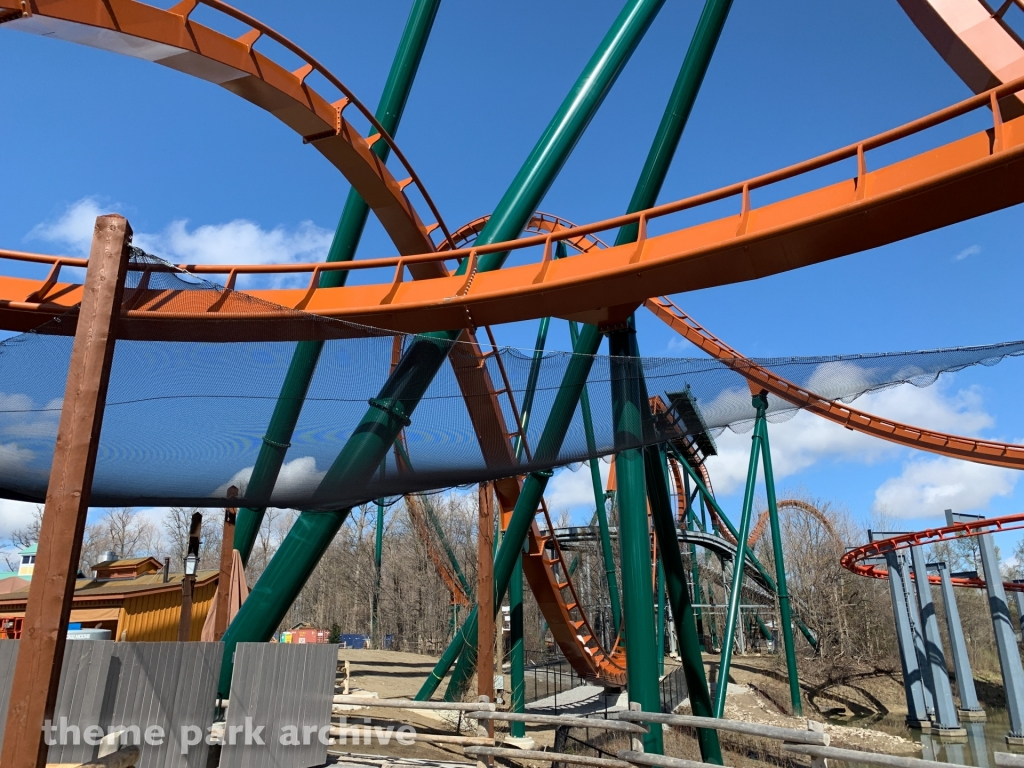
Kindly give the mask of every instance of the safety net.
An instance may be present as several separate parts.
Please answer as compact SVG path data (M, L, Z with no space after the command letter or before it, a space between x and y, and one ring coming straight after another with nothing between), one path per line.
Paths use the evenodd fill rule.
M480 361L478 348L464 341L440 342L449 356L439 369L423 375L424 393L418 402L402 402L408 422L401 431L401 451L393 448L372 471L347 475L344 484L321 482L369 409L385 407L377 398L400 356L414 346L416 337L355 325L268 304L240 291L230 291L135 250L124 295L126 313L119 324L93 487L93 506L148 505L225 506L230 485L242 489L236 504L334 510L370 499L478 482L610 455L616 448L612 406L612 373L641 370L650 397L658 397L681 418L656 420L634 444L662 442L701 430L713 433L748 425L755 414L745 378L711 358L638 358L631 369L601 355L593 356L586 382L593 425L593 441L589 441L578 404L558 453L543 457L511 451L534 352L505 347L481 360L492 390L469 386L455 369ZM73 340L74 312L0 343L0 496L31 501L44 500ZM845 400L902 383L930 385L941 373L1024 354L1024 341L916 352L760 359L754 361L825 398ZM312 340L322 347L291 440L272 495L246 496L249 480L296 349ZM541 361L527 434L527 446L535 448L574 355L569 352L545 352ZM245 317L244 339L212 333L218 311L226 307L233 318ZM176 321L150 326L140 306L175 305ZM795 406L769 395L769 413L774 421L793 412ZM491 420L470 417L488 409L500 416ZM480 445L505 445L505 452L485 452Z

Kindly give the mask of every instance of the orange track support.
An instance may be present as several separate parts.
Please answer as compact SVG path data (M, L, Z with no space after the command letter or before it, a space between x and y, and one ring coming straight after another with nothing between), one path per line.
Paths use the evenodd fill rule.
M729 347L698 324L668 298L662 297L646 301L646 307L675 330L702 350L744 376L752 385L764 389L790 403L849 429L912 448L984 464L1024 470L1024 446L957 436L906 425L851 408L841 402L827 399L806 390L780 377Z

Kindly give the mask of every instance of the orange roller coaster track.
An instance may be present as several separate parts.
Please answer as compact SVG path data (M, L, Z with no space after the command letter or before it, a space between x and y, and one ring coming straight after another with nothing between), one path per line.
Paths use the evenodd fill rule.
M347 86L307 52L265 24L219 0L183 0L167 11L132 0L0 0L0 23L12 29L75 42L154 62L218 85L274 115L324 155L347 178L378 217L400 253L421 253L435 250L429 233L439 226L447 238L448 233L434 203L403 153L370 111ZM200 5L248 26L249 30L235 39L190 19ZM253 47L264 37L274 41L302 60L303 65L291 72ZM385 141L409 176L397 181L371 148L376 141ZM411 184L420 191L436 223L424 226L403 190ZM315 71L342 94L340 99L330 103L306 81ZM342 114L352 106L369 122L376 133L364 138ZM431 277L448 274L441 262L419 265L418 273Z
M596 323L615 321L650 297L755 279L865 250L1024 202L1024 118L1002 121L999 100L1024 88L1023 77L908 124L796 165L696 196L569 230L488 245L407 256L328 264L193 266L196 273L233 275L312 273L310 288L255 291L249 293L272 304L385 329L411 332L472 327L554 316ZM123 320L123 332L130 338L174 339L174 323L183 318L208 320L208 340L246 339L251 333L252 308L232 296L220 296L199 313L187 298L165 291L150 291ZM78 304L82 286L59 282L53 274L48 281L0 278L0 327L23 331ZM993 107L993 127L869 172L866 153L983 107ZM855 177L759 207L752 205L751 192L848 159L857 160ZM553 260L553 243L639 222L639 242ZM657 236L648 236L648 224L657 218L730 198L738 198L740 213ZM395 270L389 283L318 289L318 277L325 271L378 267ZM542 245L541 261L477 275L479 256ZM403 272L456 257L467 259L467 274L405 282ZM290 317L289 311L266 308L266 319ZM34 260L74 264L68 258L33 256ZM0 256L25 258L11 251Z
M905 446L946 456L1001 467L1024 469L1024 446L952 435L903 424L854 409L838 401L828 399L804 389L750 360L708 332L668 298L661 297L646 302L646 307L675 330L702 350L744 376L753 386L764 389L790 403L849 429Z

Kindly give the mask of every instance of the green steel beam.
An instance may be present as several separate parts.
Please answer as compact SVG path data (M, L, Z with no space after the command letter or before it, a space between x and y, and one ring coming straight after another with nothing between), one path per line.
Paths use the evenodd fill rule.
M652 521L664 569L667 591L676 628L680 657L689 692L693 714L711 718L713 711L707 679L698 643L697 623L686 580L686 572L679 549L667 486L667 479L659 455L661 451L657 447L645 449L645 466ZM721 765L723 761L716 731L703 729L697 731L703 760Z
M747 549L747 540L749 535L757 476L758 460L760 456L765 412L767 405L766 399L761 395L756 395L751 399L756 411L756 419L752 437L752 446L747 476L739 531L736 535L737 541L737 552L733 565L733 574L725 626L723 635L717 692L715 701L714 716L718 718L723 717L728 683L728 678L735 633L740 610L742 586Z
M509 240L516 238L535 211L557 173L562 167L610 88L663 5L665 0L629 0L600 44L505 194L476 242L480 245ZM507 253L485 254L478 262L480 272L499 268L507 257ZM465 259L459 270L464 272L466 265Z
M701 601L700 596L701 592L700 588L699 565L697 558L696 545L691 543L689 547L692 587L692 602L699 605ZM693 497L690 492L690 482L689 475L683 474L684 490L687 500L686 508L687 512L686 521L687 530L693 531L699 522L693 513L692 508ZM702 609L698 607L695 611L695 618L699 643L702 650L704 650L703 623Z
M780 525L767 425L766 420L762 429L762 456L775 564L781 628L784 644L792 708L795 716L802 717L802 708L793 634L790 602L788 592ZM763 395L766 402L767 396Z
M421 499L431 527L438 538L446 554L455 574L467 595L471 593L470 585L459 564L457 558L438 517L431 501L424 494Z
M633 212L645 209L654 205L705 76L732 4L732 0L707 0L689 46L670 98L668 107L663 116L629 206L628 211ZM615 245L633 242L638 238L639 224L635 223L621 227Z
M632 446L643 444L649 418L649 406L641 391L640 380L642 375L640 360L633 356L635 329L628 326L608 334L611 374L612 413L616 456L615 469L619 516L619 539L622 577L624 630L626 639L627 690L630 702L638 702L645 711L660 711L660 699L658 666L656 657L655 619L652 601L654 591L647 508L647 491L643 451ZM663 755L663 737L661 725L653 724L643 739L645 752Z
M527 434L530 421L537 383L541 369L546 339L550 323L550 317L543 317L540 321L532 359L522 403L520 410L520 416L522 435L515 437L515 452L516 460L520 459L525 448L522 436ZM564 243L559 242L559 246L564 250Z
M664 566L661 559L657 558L655 563L656 569L656 582L655 586L657 613L657 654L659 679L665 675L665 648L664 641L666 625L665 580Z
M535 460L547 462L556 459L569 427L581 392L585 385L602 337L595 326L584 326L565 373L543 431L534 453ZM512 574L513 566L519 555L533 521L551 472L533 472L526 476L495 561L495 605L500 605ZM464 623L461 630L446 650L416 696L417 700L425 700L430 698L464 647L475 647L477 631L477 612L475 607Z
M515 561L509 589L510 623L511 708L511 712L525 713L525 667L523 602L524 592L523 588L522 547ZM511 736L517 738L526 737L525 723L514 721L510 725ZM500 623L498 631L502 631ZM499 669L499 675L504 673Z
M381 645L379 635L380 628L379 623L379 598L381 582L384 515L384 504L381 498L377 503L377 512L375 524L375 538L374 561L375 572L374 589L372 598L371 635L375 647L379 649Z
M595 513L598 524L606 582L608 587L612 624L617 632L621 626L621 602L607 512L605 504L606 500L597 457L592 459L589 464L595 500ZM581 393L580 404L588 450L591 455L596 454L596 445L588 390L584 387ZM577 323L571 320L569 324L571 338L574 348L579 334Z
M275 485L287 452L323 347L323 341L303 341L297 345L246 489L246 495L255 498L269 498ZM409 16L375 116L390 136L395 136L441 0L415 0ZM351 188L328 253L327 261L347 261L353 259L369 214L369 207L355 190ZM243 564L247 563L264 517L265 508L242 507L238 512L233 547L239 550ZM345 271L333 271L321 276L321 287L334 287L343 285L349 273ZM370 148L383 162L391 151L386 142L378 141Z

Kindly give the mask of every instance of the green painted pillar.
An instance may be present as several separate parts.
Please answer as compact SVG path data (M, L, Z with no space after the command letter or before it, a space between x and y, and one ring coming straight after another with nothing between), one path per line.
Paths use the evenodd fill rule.
M703 610L699 606L701 602L701 594L699 568L696 545L691 543L689 549L691 570L692 596L693 603L697 606L694 610L695 614L696 629L701 651L706 651L704 644ZM695 530L695 516L692 511L692 497L690 491L690 482L689 475L684 473L683 477L684 483L684 490L687 500L687 517L686 524L687 530L691 531Z
M659 679L665 675L665 643L664 643L666 627L665 582L665 573L662 559L656 558L656 590L657 612L657 648L658 670Z
M608 334L611 372L612 413L616 452L615 470L619 511L619 539L621 556L624 622L626 639L627 693L631 702L638 702L645 711L660 712L660 697L653 601L652 566L646 496L647 492L643 453L635 446L643 443L649 409L640 392L641 361L632 355L634 328L627 327ZM643 738L645 752L663 754L662 727L651 723L650 730Z
M761 442L766 402L763 396L757 395L752 400L757 413L752 436L752 444L739 530L737 534L737 552L733 567L733 575L728 604L725 629L723 634L718 686L715 702L714 716L719 718L723 716L728 683L728 677L735 634L740 611L742 586L747 552L747 541L749 534L757 475L758 461L761 450Z
M510 619L510 655L511 677L511 712L525 713L525 652L524 648L522 552L520 546L520 553L515 562L509 589ZM526 737L525 723L513 721L510 725L511 736L518 738Z
M803 716L795 651L790 602L788 592L780 525L766 420L762 429L762 455L767 501L769 511L779 606L781 629L785 652L792 708L795 716ZM767 404L767 395L761 394Z
M377 501L377 511L375 529L375 540L374 559L375 571L374 588L372 598L371 637L376 649L382 648L379 619L379 601L381 582L384 515L385 506L382 499Z
M667 480L657 447L645 448L645 466L651 515L659 548L660 560L664 567L665 583L676 628L680 657L689 692L693 714L708 717L714 716L707 679L697 638L697 624L686 581L686 572L675 534L675 523L667 487ZM723 764L717 733L712 730L702 729L697 732L703 760L715 764Z
M566 433L571 423L581 391L585 385L601 342L601 336L595 326L584 326L565 373L540 439L534 451L535 458L540 461L550 461L557 457ZM518 558L533 521L551 472L534 472L527 475L495 560L495 604L500 605L510 580L514 563ZM446 650L416 696L417 700L429 699L465 646L476 647L477 615L475 607L456 637ZM453 676L453 681L459 686L460 682Z
M609 596L612 624L616 633L621 627L621 603L614 556L606 507L606 498L601 478L598 458L590 459L589 465L595 500L595 515L598 522L602 556ZM588 391L585 386L581 392L580 404L588 450L592 456L596 452L596 440L594 431ZM570 321L569 325L571 338L574 348L579 334L577 323Z
M323 347L323 341L298 342L245 493L246 497L269 499L277 480ZM441 0L415 0L409 16L375 116L386 131L393 137L396 133ZM370 209L353 188L349 193L329 251L327 261L347 261L354 258ZM264 516L265 508L241 507L238 512L233 546L239 550L243 564L247 563ZM322 287L342 286L348 275L348 271L336 271L323 274L320 283ZM377 141L370 150L384 161L391 150L385 142Z

